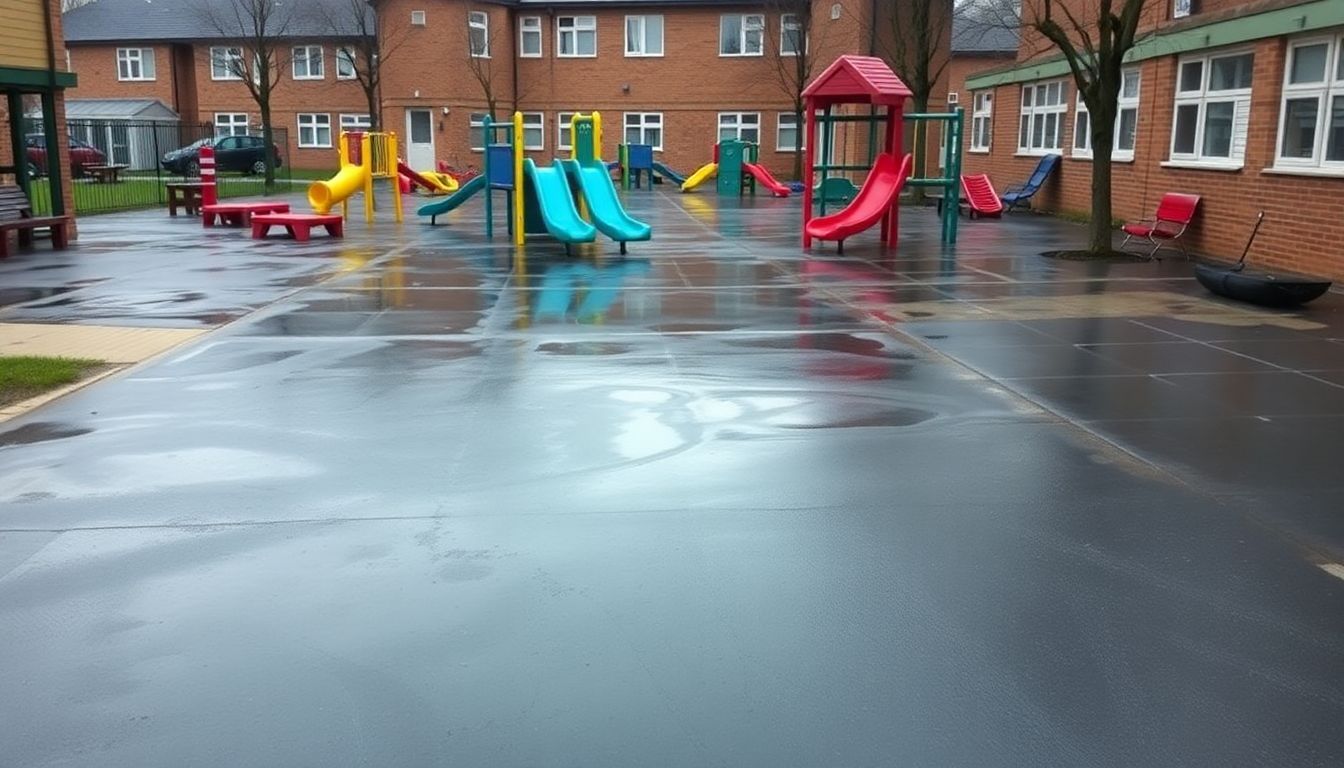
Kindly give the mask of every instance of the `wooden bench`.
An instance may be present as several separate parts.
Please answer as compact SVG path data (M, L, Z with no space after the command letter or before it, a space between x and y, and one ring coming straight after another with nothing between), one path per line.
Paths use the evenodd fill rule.
M250 203L227 203L201 206L202 219L204 227L214 227L216 220L223 226L243 227L248 225L252 217L258 214L281 213L288 213L290 209L289 203L277 202L252 202Z
M49 229L53 249L66 249L68 242L68 228L72 217L66 216L36 217L32 215L31 204L22 189L15 185L0 185L0 258L8 256L9 231L16 231L20 247L31 245L33 230Z
M177 216L179 206L189 215L198 215L202 198L204 184L200 182L170 182L165 185L170 216Z
M259 214L251 217L252 239L263 239L274 225L283 226L293 239L300 242L309 241L312 227L324 227L329 236L335 238L343 238L343 217L338 214L306 214L278 213L276 214Z
M94 178L96 183L117 183L119 180L119 175L121 171L126 169L130 166L122 164L108 164L106 165L87 165L83 166L83 170Z

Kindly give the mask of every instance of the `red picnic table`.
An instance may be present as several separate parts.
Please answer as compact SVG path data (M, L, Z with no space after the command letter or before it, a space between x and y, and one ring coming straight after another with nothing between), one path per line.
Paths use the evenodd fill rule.
M206 205L201 207L204 227L213 227L217 218L221 225L243 227L248 225L252 217L258 214L288 213L290 209L289 203L277 202L241 202Z
M258 214L251 216L252 239L264 239L273 226L283 226L293 239L300 242L309 241L311 230L315 227L324 227L331 238L343 238L343 217L338 214L308 214L283 212Z

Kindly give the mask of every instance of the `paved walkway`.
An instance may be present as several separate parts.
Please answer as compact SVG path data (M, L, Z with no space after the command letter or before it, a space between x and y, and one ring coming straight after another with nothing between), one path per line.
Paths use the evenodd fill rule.
M657 232L623 261L609 242L574 260L542 242L519 253L480 237L479 207L469 206L440 226L353 226L346 242L262 243L149 213L87 220L81 247L66 254L34 253L0 264L6 299L0 321L214 330L165 355L0 427L0 751L20 765L972 765L1337 765L1344 762L1344 608L1341 449L1343 301L1333 294L1302 313L1271 313L1209 300L1181 264L1089 265L1038 257L1082 238L1077 227L1031 216L966 224L956 251L939 249L932 213L908 212L899 255L851 242L845 258L797 249L797 202L638 192L628 202Z

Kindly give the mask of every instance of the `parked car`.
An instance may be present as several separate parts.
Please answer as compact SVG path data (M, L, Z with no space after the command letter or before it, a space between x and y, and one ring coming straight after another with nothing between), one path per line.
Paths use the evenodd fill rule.
M83 176L85 166L106 165L106 156L102 151L84 141L68 136L68 156L72 177ZM47 171L47 152L44 134L27 134L25 138L25 144L27 168L30 177L44 176Z
M264 173L264 139L256 136L225 136L204 139L165 154L161 161L164 169L172 173L190 176L199 175L199 154L202 147L209 145L214 147L217 171L233 171L257 174ZM278 147L272 146L275 168L281 167L281 159Z

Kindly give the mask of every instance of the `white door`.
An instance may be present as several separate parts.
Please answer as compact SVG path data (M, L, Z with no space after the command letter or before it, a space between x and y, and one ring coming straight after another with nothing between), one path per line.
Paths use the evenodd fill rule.
M417 170L433 170L435 166L435 156L433 130L433 116L431 110L423 109L407 109L406 114L407 130L406 159L409 166Z

